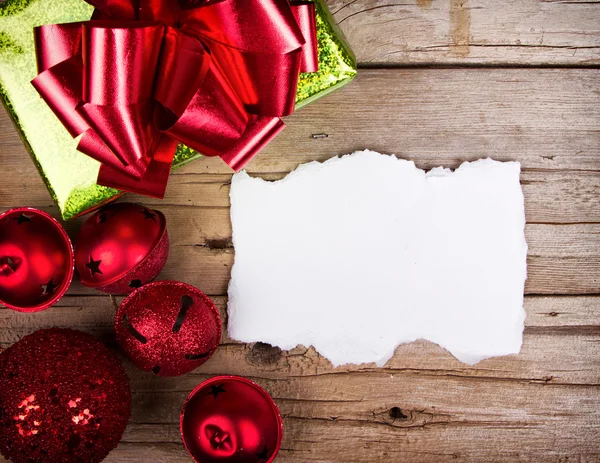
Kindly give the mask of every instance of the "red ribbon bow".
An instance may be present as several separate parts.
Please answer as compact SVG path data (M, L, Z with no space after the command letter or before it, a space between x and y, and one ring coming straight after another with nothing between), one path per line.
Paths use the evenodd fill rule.
M73 137L82 135L77 149L102 163L98 179L99 184L159 197L164 195L172 160L179 142L205 155L219 156L235 170L239 170L284 128L280 117L293 113L299 72L315 72L318 68L314 3L283 0L85 0L97 9L89 22L40 26L34 30L39 75L31 82Z

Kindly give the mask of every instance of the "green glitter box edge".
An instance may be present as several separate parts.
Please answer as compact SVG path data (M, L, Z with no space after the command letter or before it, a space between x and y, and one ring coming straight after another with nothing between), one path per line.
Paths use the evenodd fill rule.
M31 62L35 61L32 26L27 24L31 31L18 30L21 37L26 32L30 32L29 37L20 40L30 40L26 47L19 44L19 40L13 40L10 34L2 30L3 20L17 16L34 8L41 14L42 20L45 15L44 7L56 3L58 0L8 0L0 6L0 97L12 120L26 148L29 152L64 220L68 220L87 213L124 194L118 190L93 184L84 187L70 186L67 194L59 194L55 188L57 181L52 181L45 172L44 159L37 155L21 122L23 109L27 102L19 101L19 92L15 92L14 99L3 78L2 70L11 65L9 60L1 59L11 54L25 55ZM296 100L296 110L348 84L355 76L357 72L356 60L343 34L337 25L324 0L314 0L317 12L317 35L319 47L319 60L320 68L318 72L300 75ZM89 18L90 7L81 0L75 0L76 10L70 13L68 8L63 8L59 22L70 22L83 21ZM183 145L178 145L173 164L174 170L199 158L201 154ZM31 75L37 70L28 68L27 76L19 76L21 85L30 85ZM41 24L58 23L55 15ZM86 156L77 151L76 156ZM60 150L61 146L57 144L56 149ZM65 165L65 170L71 166Z

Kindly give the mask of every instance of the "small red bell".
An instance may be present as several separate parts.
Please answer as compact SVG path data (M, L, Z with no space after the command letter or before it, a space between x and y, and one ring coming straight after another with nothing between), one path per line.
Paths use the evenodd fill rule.
M189 372L206 362L215 351L221 338L221 321L218 309L204 293L192 286L174 281L159 281L142 286L123 300L116 315L115 326L117 341L135 364L143 370L152 372L161 376L178 376Z
M11 309L23 312L35 312L49 308L61 298L70 285L73 275L73 250L71 242L66 232L56 220L44 212L33 208L22 207L10 210L0 215L0 303Z
M149 209L137 204L127 203L114 203L100 209L85 221L79 233L75 248L75 263L81 280L84 285L109 294L119 294L128 293L154 279L164 267L168 256L169 246L165 217L161 212Z
M278 408L267 392L256 384L242 377L230 376L218 376L202 383L189 395L183 407L180 417L180 431L185 447L197 463L269 463L274 460L280 448L283 435L283 424Z

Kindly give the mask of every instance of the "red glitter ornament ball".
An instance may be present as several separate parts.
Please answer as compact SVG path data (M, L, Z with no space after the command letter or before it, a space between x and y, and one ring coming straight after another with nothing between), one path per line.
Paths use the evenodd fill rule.
M178 376L189 372L206 362L215 351L221 338L221 321L218 309L204 293L194 287L181 282L169 281L159 281L141 287L127 297L120 306L115 318L115 329L117 341L136 365L143 370L152 372L161 376Z
M154 279L161 271L167 260L169 248L166 220L162 213L133 203L114 203L100 209L86 220L79 233L75 248L75 263L81 280L84 285L111 294L128 293Z
M58 301L69 287L73 276L73 249L68 235L56 220L44 212L36 209L23 207L10 210L0 215L0 303L11 309L24 312L34 312L46 309Z
M191 393L184 404L180 417L180 431L185 447L197 463L269 463L274 460L280 448L283 435L283 426L281 417L277 407L267 392L256 384L244 378L233 376L219 376L202 383Z
M130 416L131 395L128 378L118 359L100 342L88 334L68 329L43 329L25 337L0 354L0 454L15 463L93 463L102 461L119 442Z

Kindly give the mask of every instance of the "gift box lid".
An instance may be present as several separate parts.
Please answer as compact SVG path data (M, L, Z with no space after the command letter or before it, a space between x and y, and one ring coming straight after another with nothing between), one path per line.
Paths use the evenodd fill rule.
M117 197L122 193L115 189L96 185L100 164L76 150L79 138L73 139L32 86L31 81L37 74L33 28L42 25L86 21L92 16L93 8L83 0L6 0L0 7L0 95L55 202L65 220L73 218L88 212ZM356 74L356 61L347 43L323 0L316 0L317 22L317 35L319 51L319 68L317 72L300 74L295 108L303 106L350 82ZM172 168L180 167L198 158L201 154L183 145L178 145Z

